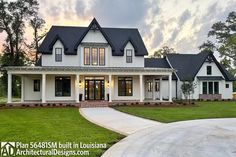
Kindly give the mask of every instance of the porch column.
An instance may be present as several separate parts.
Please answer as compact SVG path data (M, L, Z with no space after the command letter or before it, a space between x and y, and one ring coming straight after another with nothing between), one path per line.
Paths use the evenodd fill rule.
M162 77L160 77L159 82L159 93L160 99L159 97L160 101L163 101L162 92Z
M155 93L155 78L153 78L153 90L152 88L153 94L153 100L156 100Z
M24 76L22 74L21 79L21 102L24 102Z
M42 74L42 103L46 103L46 74Z
M109 102L112 102L112 75L109 75Z
M140 102L143 102L143 75L140 75Z
M169 102L172 102L172 74L170 74L169 77Z
M80 102L79 97L79 91L80 89L79 84L80 80L80 76L81 75L77 74L75 80L75 99L76 103L79 103Z
M12 101L12 74L10 73L8 73L8 96L7 103L11 103Z

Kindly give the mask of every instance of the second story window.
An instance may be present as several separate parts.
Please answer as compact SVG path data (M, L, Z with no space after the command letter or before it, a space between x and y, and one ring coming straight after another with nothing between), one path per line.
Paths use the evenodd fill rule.
M105 65L105 49L104 48L100 48L99 51L99 65L103 65L101 66Z
M84 49L84 65L90 65L90 48L86 47Z
M62 62L62 48L55 48L55 61L58 62Z
M212 75L212 67L211 66L207 66L207 75Z
M98 65L98 49L96 48L92 48L92 65Z
M103 47L85 47L84 50L84 65L103 66L105 65L105 48Z
M131 49L127 49L126 52L126 63L132 63L132 50Z

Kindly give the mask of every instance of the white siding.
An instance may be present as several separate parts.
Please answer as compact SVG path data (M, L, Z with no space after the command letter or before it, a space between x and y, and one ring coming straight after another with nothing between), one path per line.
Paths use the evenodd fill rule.
M46 101L53 101L68 100L75 100L75 95L74 97L75 89L75 76L71 76L71 96L69 97L56 97L55 94L55 77L58 76L66 76L64 75L46 75Z
M41 100L41 94L42 86L41 79L41 75L24 75L23 79L24 83L24 99L22 100L29 101ZM40 81L40 90L39 92L35 92L34 89L34 81L35 79L39 79Z
M112 53L110 52L108 57L111 59L109 59L110 61L110 66L113 67L144 67L144 57L142 56L135 56L134 48L132 44L129 41L125 47L124 52L124 56L112 56ZM126 63L126 51L127 49L131 49L132 51L132 63Z
M115 76L112 78L114 79L113 82L114 83L113 86L114 87L113 90L113 96L112 100L135 100L139 101L140 99L140 91L139 76L125 76L126 77L132 77L133 79L133 96L118 96L118 78L119 76ZM121 76L119 77L124 77L122 76Z
M58 40L59 41L56 41L53 47L52 54L45 55L47 54L42 55L42 66L93 66L91 65L84 65L84 47L88 47L86 46L79 45L77 51L77 55L65 55L64 52L64 48L62 43ZM105 49L105 66L108 67L144 67L144 56L135 56L134 48L132 44L128 42L124 50L124 56L112 56L112 51L110 46L108 45L104 47ZM106 44L108 43L100 31L89 31L82 41L82 43L101 43ZM55 59L55 48L62 48L62 62L56 62ZM132 52L132 63L126 63L126 50L131 48Z
M57 40L54 45L53 48L52 54L44 55L42 55L42 66L79 66L79 57L81 57L77 54L78 55L65 55L64 52L64 48L62 43L58 40ZM62 62L56 62L55 59L55 48L62 48Z

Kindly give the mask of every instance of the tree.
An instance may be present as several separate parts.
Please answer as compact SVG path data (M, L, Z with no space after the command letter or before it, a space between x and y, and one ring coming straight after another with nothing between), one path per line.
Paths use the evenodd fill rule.
M196 86L195 82L194 84L193 81L186 81L188 82L183 82L183 84L181 86L182 93L183 93L186 100L189 100L189 104L190 104L191 96L194 92L194 89Z
M45 23L45 21L37 15L35 15L33 19L30 20L30 26L33 30L33 42L29 45L27 45L27 46L33 54L35 54L34 60L35 64L38 60L38 54L39 42L44 38L46 34L46 29L42 34L41 32L44 27Z
M207 41L203 43L203 44L199 46L200 51L202 52L206 51L207 52L212 51L213 53L216 49L216 48L214 44L215 43L213 43L209 40L207 40Z
M215 43L212 42L208 40L208 41L202 44L199 48L201 51L204 50L218 51L220 55L221 61L226 68L231 74L235 76L236 72L235 73L236 69L236 12L232 11L234 12L230 12L225 22L219 21L212 25L211 29L208 34L208 37L211 37L213 41L214 39L215 41ZM236 85L234 85L235 90L236 89Z
M25 39L24 36L25 23L33 16L37 13L38 9L38 4L37 0L19 0L8 2L9 1L0 0L0 32L4 32L7 36L3 45L3 55L1 60L3 66L16 65L14 66L21 65L25 65L27 61L27 59L25 56L26 53L23 48ZM13 81L13 95L19 95L19 91L17 87L19 80L16 76L13 76L12 83ZM2 83L4 87L5 91L7 91L7 76L6 71L3 75L2 79Z
M150 57L155 58L162 58L166 56L166 55L171 53L175 53L177 52L173 49L175 48L170 48L167 46L163 46L163 47L154 52L154 54Z

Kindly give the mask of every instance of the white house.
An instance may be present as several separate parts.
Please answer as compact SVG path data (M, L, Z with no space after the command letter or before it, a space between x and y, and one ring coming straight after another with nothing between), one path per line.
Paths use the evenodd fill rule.
M157 81L161 84L162 77L168 78L169 82L161 87L160 90L158 86L159 95L155 97L153 92L152 100L163 101L162 91L167 90L169 99L166 101L172 101L172 73L175 71L171 68L144 67L145 58L148 54L147 50L137 29L127 28L102 28L94 18L88 27L78 27L52 26L40 47L41 59L39 66L32 67L20 67L14 66L5 68L8 73L8 103L12 103L12 75L16 75L21 76L22 89L21 102L40 102L44 103L53 102L66 101L79 103L81 101L97 100L114 101L138 101L142 102L150 97L144 93L146 89L155 88L147 84L147 80Z
M204 98L202 99L214 98L225 99L232 98L232 82L234 79L217 61L213 55L209 53L201 53L194 55L189 55L171 54L161 59L149 58L145 58L148 54L147 50L137 29L129 28L109 28L101 27L94 18L88 27L80 27L52 26L40 47L41 59L37 66L29 66L23 67L17 66L5 67L8 73L8 103L12 103L12 75L16 75L21 76L22 80L21 99L22 102L39 102L43 103L54 102L73 102L78 103L82 101L98 100L102 100L111 102L116 101L137 101L141 102L146 101L172 101L172 98L183 98L180 88L183 81L192 80L198 85L192 99Z
M181 89L183 82L193 81L194 85L195 85L194 92L191 96L192 99L202 99L207 100L207 99L211 100L218 99L233 99L233 82L236 79L231 75L228 72L216 59L212 52L206 51L196 54L169 54L164 58L154 59L156 58L145 58L145 67L171 68L177 70L173 73L172 82L172 94L173 98L178 99L185 99ZM163 91L163 98L168 98L167 91ZM162 83L163 85L167 84L167 81L164 80Z

